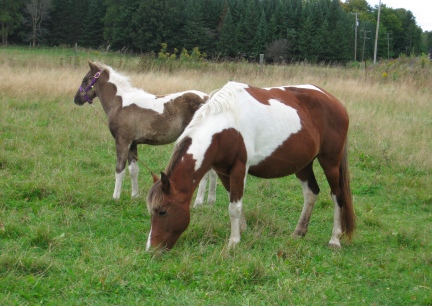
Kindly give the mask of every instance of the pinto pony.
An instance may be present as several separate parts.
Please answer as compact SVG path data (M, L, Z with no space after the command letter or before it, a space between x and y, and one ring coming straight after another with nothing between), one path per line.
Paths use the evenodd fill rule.
M115 180L113 199L119 199L123 178L125 174L126 160L129 164L129 170L132 183L132 197L138 196L138 167L137 163L138 153L137 144L162 145L172 143L179 137L191 120L194 114L208 99L208 94L193 90L161 96L154 95L132 86L128 78L118 73L109 66L89 61L90 70L84 77L74 99L75 104L83 105L87 102L92 105L94 99L98 97L105 112L108 117L108 125L111 133L115 140L117 158ZM215 186L216 174L210 173L210 179L213 189L209 190L209 201L215 201Z
M346 109L336 98L324 90L312 85L291 86L268 88L259 88L239 83L229 82L196 112L193 119L177 141L172 157L166 170L151 188L147 197L147 206L151 216L151 228L147 243L147 249L154 247L164 250L170 250L190 222L190 203L192 195L200 180L210 168L215 169L229 195L229 214L231 222L231 232L228 245L232 247L239 243L241 230L243 225L242 202L247 173L262 178L277 178L295 173L301 184L304 197L304 206L293 236L302 236L306 234L312 211L319 189L313 170L313 161L317 158L324 172L331 189L331 197L334 204L334 224L329 246L335 248L340 248L340 237L344 234L351 240L355 225L355 217L350 188L346 146L349 121Z

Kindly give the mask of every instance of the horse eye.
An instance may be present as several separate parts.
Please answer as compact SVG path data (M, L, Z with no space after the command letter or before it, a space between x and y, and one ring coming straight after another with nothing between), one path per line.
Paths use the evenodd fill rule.
M168 213L165 211L159 211L158 214L160 216L164 216Z

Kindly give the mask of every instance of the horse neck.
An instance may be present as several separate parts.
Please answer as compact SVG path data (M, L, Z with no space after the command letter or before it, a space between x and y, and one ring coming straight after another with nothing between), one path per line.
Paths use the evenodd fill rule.
M170 163L167 168L167 174L176 191L180 193L187 203L190 203L193 193L201 180L204 176L210 169L210 164L206 162L202 164L202 165L199 169L195 169L195 162L192 158L190 154L186 154L189 146L186 144L190 141L186 141L186 143L181 143L179 148L177 148L174 154Z

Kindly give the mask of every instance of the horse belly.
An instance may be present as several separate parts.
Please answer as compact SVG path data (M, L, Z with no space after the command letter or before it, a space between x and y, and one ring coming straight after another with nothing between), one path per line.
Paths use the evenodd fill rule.
M317 155L319 151L318 138L311 135L304 130L296 134L290 136L287 140L268 156L256 164L251 164L249 168L249 173L252 175L263 178L277 178L287 176L296 173L308 165Z

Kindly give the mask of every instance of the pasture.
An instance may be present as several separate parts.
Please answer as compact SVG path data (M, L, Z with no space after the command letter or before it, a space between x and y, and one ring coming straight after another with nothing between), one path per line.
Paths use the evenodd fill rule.
M432 305L432 159L430 155L432 151L432 64L421 58L387 62L366 71L356 66L338 67L299 65L262 67L245 63L193 63L189 65L168 65L143 58L81 51L76 55L68 49L33 50L14 48L0 48L0 299L3 305L63 304L68 305L317 305L339 304L360 305ZM144 251L151 222L144 199L152 184L152 178L141 164L139 177L140 197L131 199L130 180L125 178L121 200L112 200L115 163L115 146L111 134L90 105L79 107L73 103L73 98L88 67L86 58L102 61L131 77L134 85L154 94L162 94L192 89L209 92L232 80L262 87L312 83L332 93L347 107L350 118L349 143L349 159L357 227L352 244L342 240L342 250L334 251L327 248L333 220L333 206L322 170L316 164L315 171L321 190L306 237L297 240L291 237L302 208L303 198L300 185L294 176L273 180L264 180L248 176L243 204L248 228L236 250L226 249L229 234L228 197L218 182L216 204L192 210L190 225L172 250L161 257ZM162 146L139 146L139 157L155 172L164 170L172 151L172 145ZM95 98L95 109L104 117L99 101Z

